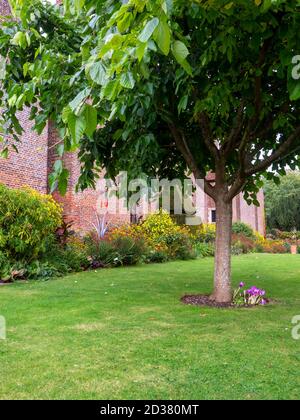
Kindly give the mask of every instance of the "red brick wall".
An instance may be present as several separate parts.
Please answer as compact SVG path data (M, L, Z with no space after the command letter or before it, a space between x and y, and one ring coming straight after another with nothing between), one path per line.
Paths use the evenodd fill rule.
M70 177L68 187L67 194L63 197L56 193L54 195L57 201L61 203L63 207L66 220L74 222L74 228L78 230L88 231L93 229L92 224L96 222L96 217L97 203L99 200L100 195L99 190L100 185L98 185L98 190L89 189L83 192L76 192L76 187L78 179L80 175L80 164L76 153L68 153L64 158L64 164L70 173ZM49 143L48 166L49 173L51 173L53 165L57 157L55 152L56 148L54 147L60 140L55 129L51 123L49 123ZM128 222L130 218L129 215L113 215L111 214L106 218L113 223Z
M6 15L10 14L10 8L7 0L0 0L0 15Z
M22 137L22 141L18 145L18 154L13 150L10 151L9 159L0 158L0 182L12 187L17 188L24 186L30 186L38 190L43 193L47 193L48 159L48 126L45 130L41 137L31 130L32 124L28 118L29 111L25 109L20 115L20 122L25 131Z

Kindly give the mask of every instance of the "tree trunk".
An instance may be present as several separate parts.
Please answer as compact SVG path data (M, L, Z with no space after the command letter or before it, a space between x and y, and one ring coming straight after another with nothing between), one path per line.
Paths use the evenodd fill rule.
M232 301L231 274L231 255L232 233L232 219L233 215L232 206L232 201L228 203L225 199L224 194L221 193L219 197L217 197L216 204L217 221L216 232L215 269L214 282L214 292L211 297L211 299L220 303L228 303Z

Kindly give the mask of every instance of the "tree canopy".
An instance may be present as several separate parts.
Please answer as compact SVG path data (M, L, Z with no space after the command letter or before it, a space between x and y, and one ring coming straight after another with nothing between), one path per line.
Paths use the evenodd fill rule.
M272 182L267 182L264 188L265 192L265 197L267 221L268 229L277 229L290 232L294 229L300 230L300 172L290 172L282 180L278 186Z
M63 140L59 148L60 157L65 151L79 149L83 167L79 185L84 188L93 184L98 167L106 167L110 176L125 168L133 176L143 172L149 175L181 176L187 167L201 179L209 171L216 171L216 162L221 156L226 166L226 179L231 187L231 197L240 190L245 190L247 199L255 201L255 194L261 183L257 181L262 173L268 178L283 174L287 164L296 167L298 159L300 125L299 120L300 81L293 77L300 43L299 0L214 1L152 0L107 1L83 0L64 0L64 6L53 6L38 0L11 0L17 19L4 21L0 34L0 53L2 57L2 80L5 93L1 105L5 110L2 123L6 135L13 135L16 144L21 131L16 113L26 105L33 105L31 115L37 130L41 131L49 118L55 121ZM61 190L65 190L67 174L62 164L56 163L55 173L61 184ZM209 195L214 195L212 185L206 185Z

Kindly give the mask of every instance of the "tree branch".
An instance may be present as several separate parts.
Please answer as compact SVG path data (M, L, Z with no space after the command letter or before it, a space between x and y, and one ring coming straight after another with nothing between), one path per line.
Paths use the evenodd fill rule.
M230 134L224 145L224 151L225 155L227 155L232 151L235 146L242 129L244 121L244 112L243 114L244 108L244 101L242 101L240 106L238 110L236 122L235 127L232 129Z
M172 135L174 139L177 148L182 154L189 168L197 179L204 179L204 189L207 194L215 200L216 195L214 189L205 178L206 174L200 170L188 145L182 130L178 129L174 123L168 123L169 128Z
M212 155L216 160L219 160L220 156L219 155L219 151L214 142L213 133L211 132L211 128L209 118L206 113L202 112L199 116L199 120L201 129L202 130L203 138L204 141L206 146Z
M246 169L245 172L246 175L249 176L253 175L259 172L261 172L265 170L275 162L284 158L286 153L290 150L289 149L297 139L300 139L300 125L295 131L285 142L280 145L278 149L265 159L256 164L251 167Z

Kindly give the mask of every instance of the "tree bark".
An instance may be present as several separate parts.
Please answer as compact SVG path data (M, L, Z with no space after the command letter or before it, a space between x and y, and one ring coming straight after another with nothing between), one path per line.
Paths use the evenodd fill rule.
M220 194L216 200L216 211L217 215L216 238L215 263L214 286L214 292L211 296L211 299L220 303L228 303L232 301L231 274L231 255L232 233L232 220L233 214L232 205L232 201L225 198L224 194Z

